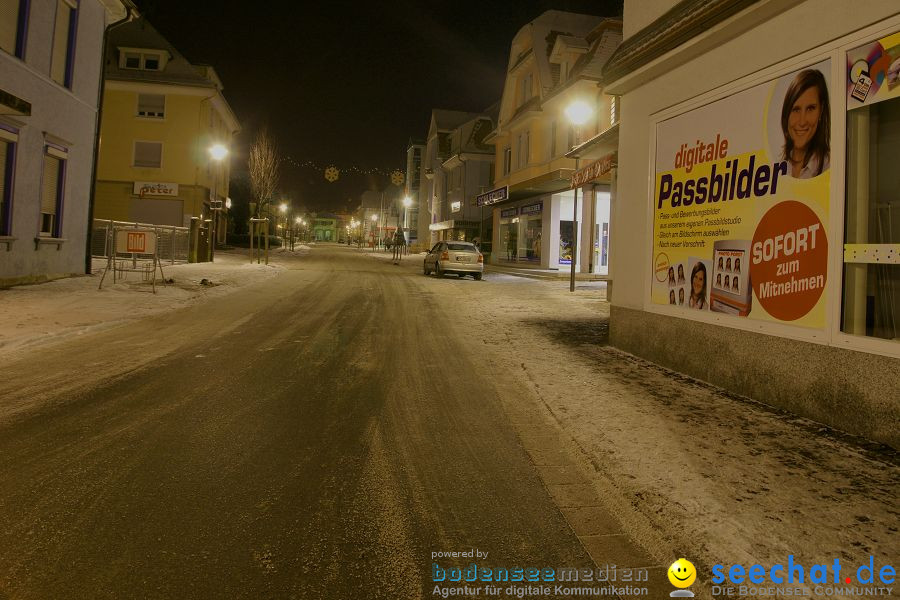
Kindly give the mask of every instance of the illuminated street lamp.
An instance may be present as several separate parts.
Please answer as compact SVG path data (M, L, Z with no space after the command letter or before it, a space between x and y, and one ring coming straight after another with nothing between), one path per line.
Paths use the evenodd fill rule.
M208 251L208 260L213 261L213 252L216 241L216 234L218 217L218 213L222 210L221 201L218 199L217 190L219 175L219 166L221 162L228 154L228 149L223 145L217 143L210 147L208 151L211 159L216 162L216 168L214 171L214 178L213 195L210 201L210 208L213 213L213 217L211 221L211 227Z
M576 100L569 105L564 111L567 118L575 128L575 145L579 145L579 127L585 124L591 117L593 113L592 107L586 102L582 100ZM575 288L575 277L578 246L577 244L578 232L577 205L578 197L578 188L576 185L574 189L573 214L573 226L571 246L570 277L570 292L574 292ZM575 156L575 172L577 172L579 167L579 157Z

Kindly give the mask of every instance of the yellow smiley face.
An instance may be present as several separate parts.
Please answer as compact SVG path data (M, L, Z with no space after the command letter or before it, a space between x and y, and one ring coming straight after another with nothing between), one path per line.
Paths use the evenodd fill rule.
M669 567L667 572L670 583L674 586L680 588L686 588L692 585L696 578L696 570L693 564L684 558L680 558Z

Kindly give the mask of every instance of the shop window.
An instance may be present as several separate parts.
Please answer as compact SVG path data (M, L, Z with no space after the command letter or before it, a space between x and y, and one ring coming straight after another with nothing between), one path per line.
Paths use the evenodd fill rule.
M161 118L165 117L165 95L159 94L138 94L138 105L137 114L142 117Z
M136 141L134 147L134 166L138 167L161 168L162 142L146 142Z
M24 0L0 0L0 49L20 58L24 57L24 52L27 17L27 9L28 3Z
M77 20L77 4L72 0L57 0L50 73L52 79L61 85L71 89L72 81L72 73L74 61L75 39Z
M57 238L61 237L61 222L64 193L64 179L67 156L66 151L47 145L43 160L42 184L41 193L40 236Z
M852 108L847 114L847 178L845 225L845 243L849 245L845 250L842 330L848 333L900 341L900 264L897 259L897 246L900 242L900 186L895 163L900 150L900 97Z

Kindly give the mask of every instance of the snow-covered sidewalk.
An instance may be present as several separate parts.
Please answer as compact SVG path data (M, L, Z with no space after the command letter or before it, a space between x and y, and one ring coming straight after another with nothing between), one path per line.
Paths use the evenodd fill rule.
M706 574L714 564L784 564L790 554L799 564L832 564L835 558L854 570L873 556L876 565L895 564L900 552L898 496L900 492L900 463L897 452L694 380L608 346L609 309L603 284L580 282L572 294L566 281L539 281L503 274L486 274L483 282L427 279L421 273L421 255L402 262L402 269L417 272L437 300L466 318L464 325L491 373L516 375L532 393L514 400L524 412L543 413L562 435L588 475L605 510L663 566L684 555ZM709 598L709 580L698 584L700 596Z
M102 289L98 289L106 260L95 260L92 275L61 279L37 285L21 286L0 290L0 356L125 323L215 297L219 297L278 274L285 268L286 261L302 253L273 255L269 265L250 263L248 250L218 250L213 263L162 265L165 277L175 282L164 286L157 277L155 295L151 290L150 282L143 282L141 273L127 272L126 278L113 284L111 272L104 280Z

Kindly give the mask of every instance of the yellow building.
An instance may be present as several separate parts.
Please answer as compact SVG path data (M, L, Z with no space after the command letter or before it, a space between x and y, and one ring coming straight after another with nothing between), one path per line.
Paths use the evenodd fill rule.
M621 21L599 17L549 10L522 28L513 39L497 126L486 140L496 148L493 189L477 198L479 205L493 207L493 228L491 262L569 270L572 259L572 242L577 230L579 251L575 257L577 271L608 274L607 253L609 232L610 182L608 175L590 182L579 196L576 207L571 182L577 164L570 151L586 140L610 128L615 118L614 99L603 91L600 74L603 65L621 41ZM577 127L566 117L566 109L576 101L590 109L587 121ZM575 209L577 213L577 229L572 221Z
M228 193L229 157L217 161L209 150L218 143L229 149L233 137L239 130L238 122L222 93L224 87L211 66L191 64L143 18L111 30L106 65L94 214L94 218L165 225L188 226L192 217L209 218L211 207L225 206ZM220 241L224 233L224 217L220 216L218 231Z

